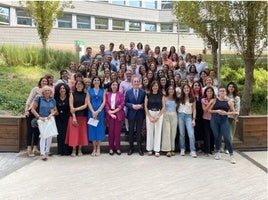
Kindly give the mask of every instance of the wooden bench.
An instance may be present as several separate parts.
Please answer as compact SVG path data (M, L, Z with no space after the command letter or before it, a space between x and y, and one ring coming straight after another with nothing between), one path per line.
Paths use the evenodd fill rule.
M244 147L254 147L258 148L258 147L262 148L263 147L267 148L267 115L254 115L252 116L241 116L239 117L239 121L237 125L236 136L238 136L240 140L241 140Z
M20 144L21 138L20 138L22 131L22 119L21 117L17 117L9 116L8 117L4 116L0 116L0 151L3 152L19 152L20 150Z

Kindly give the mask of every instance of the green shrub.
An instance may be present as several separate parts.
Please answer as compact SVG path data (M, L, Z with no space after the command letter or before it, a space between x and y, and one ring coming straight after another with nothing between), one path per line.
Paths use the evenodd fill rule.
M10 66L41 66L59 70L63 69L68 67L71 61L76 61L78 60L77 55L75 55L70 52L66 52L52 49L46 49L45 52L42 48L32 47L26 47L26 48L9 45L2 45L0 48L0 60L1 58L3 64Z

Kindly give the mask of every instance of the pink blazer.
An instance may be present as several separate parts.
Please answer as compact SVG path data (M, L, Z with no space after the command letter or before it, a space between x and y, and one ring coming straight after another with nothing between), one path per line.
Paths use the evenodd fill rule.
M117 113L116 112L117 120L122 121L125 119L125 115L124 108L125 102L123 93L122 93L118 91L116 94L115 105L115 109L119 108L120 109ZM106 95L106 106L105 104L106 119L108 120L112 119L111 117L108 113L109 110L111 110L111 98L112 92L107 92Z

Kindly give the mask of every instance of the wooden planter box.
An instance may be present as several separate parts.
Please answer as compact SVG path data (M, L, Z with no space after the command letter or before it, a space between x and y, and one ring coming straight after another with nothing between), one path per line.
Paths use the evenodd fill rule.
M237 126L236 134L238 135L240 140L242 141L244 146L251 147L266 147L267 149L267 115L257 115L255 116L240 116L239 119Z
M3 152L19 152L20 150L20 137L22 125L22 118L20 117L12 117L0 116L0 151Z
M240 116L239 121L237 125L236 135L239 139L241 141L237 148L259 148L257 147L263 148L263 147L267 148L267 115L263 116ZM26 118L22 116L15 117L13 116L0 116L0 152L18 152L21 150L26 148L26 134L27 136Z

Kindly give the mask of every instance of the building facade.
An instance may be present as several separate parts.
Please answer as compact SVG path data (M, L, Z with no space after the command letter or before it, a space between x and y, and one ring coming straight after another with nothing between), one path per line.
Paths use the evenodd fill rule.
M128 48L131 41L136 43L140 42L144 44L149 44L153 49L156 45L161 47L165 46L169 49L170 46L174 46L177 48L182 45L192 52L201 53L206 46L203 40L197 37L193 30L182 24L178 24L175 17L172 13L172 1L167 1L160 0L154 1L150 0L146 1L122 0L115 1L111 0L105 1L99 1L73 1L74 9L65 9L62 17L57 19L54 24L53 29L49 37L48 46L61 49L75 51L75 45L78 41L82 41L85 47L89 46L97 50L100 44L104 44L107 48L110 42L115 43L115 50L122 43ZM39 45L41 44L32 18L20 8L19 1L8 1L0 0L0 43L5 43L19 45ZM229 47L223 46L222 48L227 50Z

